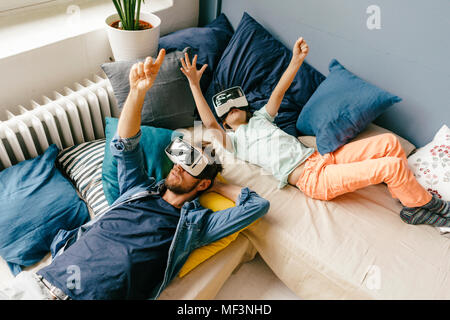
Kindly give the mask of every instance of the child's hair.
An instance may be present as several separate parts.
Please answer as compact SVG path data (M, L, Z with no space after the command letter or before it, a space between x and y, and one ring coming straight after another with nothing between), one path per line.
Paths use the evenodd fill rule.
M253 115L253 113L251 112L249 107L244 107L246 108L238 108L244 110L246 113L246 122L248 122ZM230 127L226 124L224 124L225 119L228 114L227 112L226 114L221 117L220 118L220 119L222 123L224 128L227 129L233 129Z

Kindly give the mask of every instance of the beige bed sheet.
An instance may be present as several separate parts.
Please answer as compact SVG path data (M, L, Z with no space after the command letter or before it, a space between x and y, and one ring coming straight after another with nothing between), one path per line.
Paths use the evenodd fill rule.
M450 299L450 239L439 235L439 229L424 225L414 226L404 223L399 216L401 205L397 200L393 199L384 184L367 187L356 192L341 196L331 201L322 201L309 198L293 186L287 186L281 190L277 189L278 182L270 175L258 167L239 160L225 160L231 155L222 153L225 164L223 175L230 183L248 186L270 201L271 205L269 213L258 224L244 231L267 264L282 281L294 292L303 299ZM372 125L356 139L388 131L379 127ZM405 140L401 139L403 147L408 155L415 147ZM314 142L313 137L301 137L302 142Z
M245 235L240 234L229 246L202 263L182 278L176 277L165 289L159 297L160 300L191 300L196 299L207 300L214 299L217 294L227 280L235 270L239 268L241 264L252 260L256 254L256 249Z

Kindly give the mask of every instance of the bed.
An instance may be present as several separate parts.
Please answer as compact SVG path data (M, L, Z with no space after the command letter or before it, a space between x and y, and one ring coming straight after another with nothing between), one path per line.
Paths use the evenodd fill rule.
M213 299L225 281L239 265L252 259L257 251L275 274L294 292L303 299L450 299L450 241L436 228L422 225L412 226L404 223L399 217L401 206L399 202L391 197L385 185L374 185L326 202L305 197L297 188L290 186L278 190L278 182L267 172L256 166L234 158L218 146L224 165L223 176L228 182L249 187L271 202L270 212L255 224L240 233L236 240L183 277L176 277L158 299ZM202 86L208 99L223 85L231 86L233 81L242 84L241 79L231 72L224 75L219 72L230 69L230 61L242 48L252 53L250 41L243 46L232 32L223 28L224 16L220 16L222 27L216 23L211 28L216 35L215 42L221 45L214 56L199 57L199 61L213 66ZM297 136L300 141L311 147L317 148L316 137L309 135L298 135L295 122L301 110L325 77L309 64L305 64L281 109L277 123L284 131ZM91 169L95 172L82 182L72 179L80 197L88 203L91 217L104 212L108 207L102 194L101 175L105 140L97 140L97 161ZM263 85L259 87L250 82L242 85L254 109L262 107L267 101L271 86L270 82L279 79L279 74L271 73L266 77L259 79ZM371 123L353 139L359 139L392 131ZM13 277L5 262L0 260L0 286ZM250 67L239 74L246 79L259 66L249 59L247 64L237 60L241 67ZM279 42L272 42L276 59L290 57ZM187 38L183 30L170 39L183 38L182 42L174 45L173 49L183 50ZM411 142L398 136L405 151L409 156L416 148ZM50 263L50 254L28 269L36 270ZM196 137L215 143L210 135L206 134ZM274 70L279 73L285 65L281 61ZM177 130L183 132L195 132L193 127ZM259 25L255 34L265 31ZM189 32L194 42L196 33ZM87 192L82 186L89 186L88 190L96 192ZM226 33L226 42L221 38ZM262 38L269 39L264 32ZM165 47L174 43L167 42Z
M304 299L450 299L450 261L449 256L450 242L448 238L442 236L438 228L423 225L413 226L404 223L399 217L401 206L399 202L393 199L385 185L375 185L339 197L331 201L315 200L307 197L295 187L289 186L282 190L277 189L277 182L269 175L262 175L260 169L253 165L239 162L225 167L224 177L234 184L246 184L271 202L271 208L269 212L259 224L244 231L263 259L274 272L291 290ZM363 135L379 134L381 128L373 126L366 130ZM411 145L403 140L404 149L411 150ZM314 141L309 137L300 137L305 143Z
M262 258L283 283L303 299L450 299L449 283L450 261L448 254L450 247L449 238L444 237L440 228L423 225L415 226L404 223L399 216L401 205L399 201L392 198L385 184L371 186L339 197L331 201L322 201L309 198L292 185L278 190L278 181L260 167L238 159L220 147L211 135L206 130L202 139L213 143L220 154L224 167L223 176L228 182L240 185L246 185L271 202L271 206L267 215L261 219L259 223L241 232L248 238ZM372 136L392 132L375 124L371 124L353 140L359 140ZM407 155L414 153L415 146L406 139L396 135ZM298 139L307 146L316 148L315 136L299 136Z
M228 278L241 264L251 260L258 252L270 268L291 290L304 299L446 299L450 297L448 288L450 264L447 254L450 248L450 240L441 235L438 228L427 226L413 226L405 224L399 217L400 203L391 197L385 185L375 185L327 202L308 198L294 187L288 186L280 190L277 181L269 174L256 166L235 158L228 152L220 148L206 130L201 140L214 142L224 164L223 176L228 182L249 187L271 202L270 212L255 224L243 232L228 246L183 277L176 277L158 299L213 299ZM102 189L95 196L89 195L96 201L87 200L83 188L79 188L81 197L87 201L92 217L105 209L105 200L98 197ZM390 131L372 124L355 139L360 139ZM0 260L0 285L5 284L13 277L5 262ZM96 164L96 173L81 184L94 188L101 171L102 157ZM36 271L52 261L48 253L41 262L25 269ZM310 136L299 136L301 142L315 148L315 138ZM405 151L410 154L415 148L409 141L399 137ZM193 128L182 128L179 132L191 132L195 138ZM99 149L103 149L105 141L101 140ZM73 184L80 186L81 182L74 179Z

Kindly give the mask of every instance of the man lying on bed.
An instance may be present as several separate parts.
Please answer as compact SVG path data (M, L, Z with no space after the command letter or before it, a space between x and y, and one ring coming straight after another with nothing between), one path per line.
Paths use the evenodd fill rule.
M272 93L266 105L252 115L248 110L248 103L242 90L237 86L221 92L214 96L215 111L222 121L223 127L230 130L226 132L216 120L205 99L200 88L199 82L207 64L197 71L196 64L197 56L194 57L192 63L187 55L182 60L182 71L188 79L202 122L216 137L226 149L234 153L238 158L260 166L273 174L279 181L279 188L289 184L297 187L305 194L315 199L330 200L338 196L373 184L386 183L392 196L400 200L404 207L399 216L406 222L412 224L427 224L437 226L450 226L450 202L442 200L431 194L419 184L408 167L406 156L397 138L392 134L385 134L349 143L333 152L322 155L313 149L305 146L295 137L289 135L276 126L274 122L284 96L301 66L309 51L308 45L301 36L296 42L293 48L291 61Z
M156 298L179 271L192 250L222 238L247 226L265 214L269 208L269 202L247 188L218 182L214 180L221 167L212 157L213 152L196 151L180 140L173 141L166 151L175 164L166 179L157 183L146 175L139 143L140 137L141 110L146 93L151 87L165 56L165 51L161 50L155 62L150 58L133 66L129 74L130 91L120 117L116 135L110 147L118 163L118 175L121 195L104 215L71 232L60 232L53 246L57 254L50 265L38 271L37 275L28 271L20 273L10 287L0 291L9 298L46 299L137 299ZM236 201L236 206L216 213L200 206L197 197L207 190L217 192L228 198ZM196 155L196 167L183 156L186 147Z

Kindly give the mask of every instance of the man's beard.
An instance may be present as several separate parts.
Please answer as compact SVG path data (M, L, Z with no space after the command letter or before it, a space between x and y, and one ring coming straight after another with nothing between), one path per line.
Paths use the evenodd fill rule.
M179 195L185 194L190 192L196 188L196 187L200 181L200 180L191 186L184 186L180 184L171 183L169 180L170 179L166 179L164 183L166 188L172 192Z

